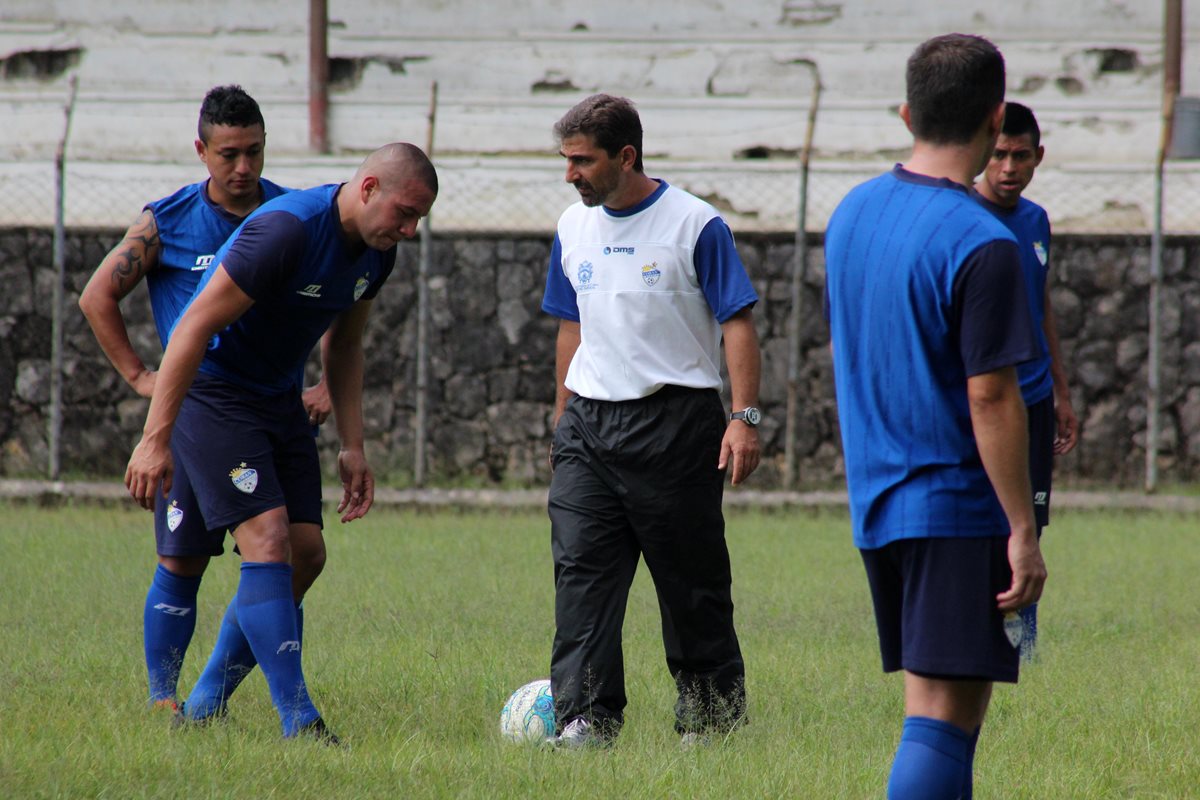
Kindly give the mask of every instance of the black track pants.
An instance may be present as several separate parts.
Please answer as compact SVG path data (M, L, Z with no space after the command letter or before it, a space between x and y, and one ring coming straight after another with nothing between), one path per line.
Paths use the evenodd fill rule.
M560 725L581 714L614 733L621 725L626 702L621 635L626 603L640 554L644 557L658 595L667 665L678 686L677 729L685 731L728 726L740 721L745 709L744 666L733 622L730 567L721 504L725 474L716 467L726 422L723 406L716 391L667 387L648 398L611 403L576 397L570 401L554 435L554 471L549 496L556 589L556 630L551 663L552 689Z

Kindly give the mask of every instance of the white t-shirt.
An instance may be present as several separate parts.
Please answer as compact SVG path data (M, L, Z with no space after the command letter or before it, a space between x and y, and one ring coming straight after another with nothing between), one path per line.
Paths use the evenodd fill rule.
M581 340L566 377L566 387L576 394L596 400L623 401L649 396L666 385L720 389L721 323L757 300L726 224L711 205L662 181L656 192L635 207L620 211L574 204L560 218L551 258L542 310L580 323Z

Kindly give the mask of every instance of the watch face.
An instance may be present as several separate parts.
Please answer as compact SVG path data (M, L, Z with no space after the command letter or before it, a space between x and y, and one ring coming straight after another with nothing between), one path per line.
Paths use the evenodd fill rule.
M761 420L761 413L758 408L752 407L748 407L744 412L744 418L747 423L752 426L757 426Z

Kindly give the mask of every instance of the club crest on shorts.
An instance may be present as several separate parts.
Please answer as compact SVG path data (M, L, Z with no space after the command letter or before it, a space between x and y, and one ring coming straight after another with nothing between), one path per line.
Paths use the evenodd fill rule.
M1019 614L1015 612L1008 612L1004 618L1004 631L1010 643L1014 649L1019 647L1025 636L1025 629L1024 622Z
M358 301L363 296L369 285L368 276L363 276L356 281L353 293L353 297L354 301Z
M657 267L657 262L642 266L642 280L649 286L654 286L659 280L662 273Z
M166 520L169 531L174 532L179 526L183 520L184 514L182 510L177 507L177 500L172 500L166 512Z
M237 467L229 472L233 485L240 491L247 494L251 494L255 491L258 481L258 474L256 470L252 468L248 468L244 461Z
M1043 267L1046 266L1048 259L1048 253L1044 244L1040 241L1035 241L1032 245L1035 254L1039 262Z

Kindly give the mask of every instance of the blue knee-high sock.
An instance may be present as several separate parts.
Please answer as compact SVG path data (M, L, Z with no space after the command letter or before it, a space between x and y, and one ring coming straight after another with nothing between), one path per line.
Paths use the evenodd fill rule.
M197 683L188 697L184 707L187 716L193 720L204 720L226 712L228 700L244 679L258 663L239 623L237 615L237 602L236 595L227 608L213 652ZM296 605L297 641L303 643L303 605Z
M1021 662L1031 663L1035 660L1038 631L1037 622L1037 605L1036 603L1018 611L1023 623L1023 637L1019 649Z
M955 800L960 797L964 784L964 771L968 765L968 755L971 735L950 723L930 718L911 716L904 720L902 737L895 756L888 784L888 800Z
M963 786L961 792L961 796L962 800L972 800L973 796L973 763L976 749L981 729L981 727L976 727L970 738L967 753L967 763L964 772Z
M253 651L238 621L236 595L227 608L218 635L214 649L197 683L189 695L184 707L187 717L196 720L203 720L225 712L228 698L257 664Z
M180 668L194 632L196 617L196 600L202 577L179 576L159 564L147 594L144 609L144 647L149 683L150 703L175 699Z
M291 736L320 716L309 696L302 671L300 642L298 637L296 608L292 598L290 565L282 563L257 563L243 562L237 596L237 619L266 678L273 702L280 716L284 735Z

